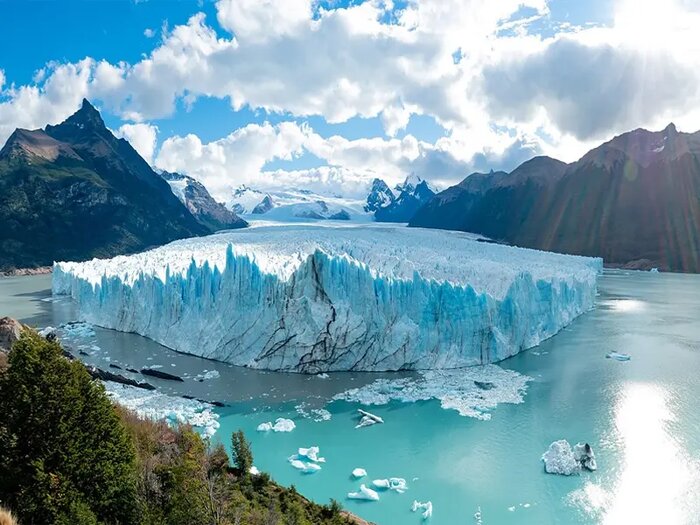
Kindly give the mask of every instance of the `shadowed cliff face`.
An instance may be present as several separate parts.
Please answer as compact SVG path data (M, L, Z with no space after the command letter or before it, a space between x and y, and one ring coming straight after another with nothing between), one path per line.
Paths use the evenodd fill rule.
M180 238L209 233L211 229L199 223L171 191L167 183L156 174L126 140L115 138L105 125L96 109L85 100L81 109L61 124L34 131L18 130L10 137L0 153L0 269L49 265L55 260L103 257L132 252Z
M510 244L559 252L603 257L607 264L640 268L656 267L670 271L700 272L700 134L679 133L672 124L660 132L637 130L621 135L589 152L577 162L569 165L544 157L535 158L510 173L474 174L459 184L439 194L414 216L409 225L476 232Z

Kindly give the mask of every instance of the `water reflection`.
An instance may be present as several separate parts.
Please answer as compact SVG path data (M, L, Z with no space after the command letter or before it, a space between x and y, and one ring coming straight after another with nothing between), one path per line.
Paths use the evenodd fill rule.
M611 299L613 300L600 301L599 306L606 307L613 311L623 313L630 313L643 311L646 305L643 301L632 299Z
M688 491L697 473L697 466L671 434L668 427L675 419L675 415L670 409L670 393L660 385L635 383L626 386L615 407L615 428L620 445L623 450L623 466L618 479L615 483L609 503L609 508L601 523L610 524L647 523L688 523L690 517L686 516L683 501L687 502Z

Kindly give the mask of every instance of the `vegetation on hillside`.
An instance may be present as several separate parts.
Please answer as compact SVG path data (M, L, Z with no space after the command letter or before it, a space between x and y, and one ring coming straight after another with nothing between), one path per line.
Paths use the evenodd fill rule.
M9 366L0 371L0 498L0 504L12 510L20 524L93 525L97 524L186 525L291 525L320 524L337 525L352 523L335 501L325 507L308 501L291 488L287 489L274 483L267 474L250 475L249 470L253 463L252 450L243 433L239 431L232 436L233 463L222 445L211 446L188 426L172 428L165 423L146 420L111 403L100 383L93 381L81 363L64 358L59 343L47 340L31 330L25 330L9 356Z

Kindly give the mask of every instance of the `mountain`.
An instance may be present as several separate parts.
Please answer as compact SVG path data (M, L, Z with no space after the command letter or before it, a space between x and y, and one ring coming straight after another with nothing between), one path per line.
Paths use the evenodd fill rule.
M215 201L206 189L203 184L191 177L177 173L162 171L158 174L169 184L172 191L186 207L197 220L212 231L245 227L247 223L233 212L228 209L222 204Z
M363 209L364 202L335 195L331 196L319 194L307 189L291 188L263 191L243 185L233 191L232 197L227 206L238 213L250 219L286 222L295 222L313 220L330 220L359 221L366 222L372 220L372 215Z
M700 133L680 133L672 123L663 130L655 132L639 129L618 136L585 154L580 160L568 165L546 157L538 157L523 164L510 173L476 174L439 194L412 218L409 225L468 231L482 234L497 240L521 246L566 253L603 257L608 265L634 268L658 268L671 271L700 272Z
M18 129L12 134L0 153L0 269L49 265L55 260L106 257L140 250L181 238L209 233L210 229L200 224L171 191L167 183L155 173L126 140L116 138L106 127L99 113L88 101L84 99L81 109L61 124L33 131Z
M420 208L433 198L436 193L425 180L423 180L416 176L409 176L404 182L395 187L398 196L386 206L378 208L375 212L375 219L380 222L409 222L416 212Z
M382 208L384 208L392 204L395 200L395 195L386 183L382 179L375 178L372 183L369 194L368 194L364 208L365 211L373 213Z

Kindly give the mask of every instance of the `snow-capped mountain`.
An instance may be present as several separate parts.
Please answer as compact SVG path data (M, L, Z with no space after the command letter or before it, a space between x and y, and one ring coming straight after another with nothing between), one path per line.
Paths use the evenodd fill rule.
M252 213L256 206L261 203L267 194L258 190L245 185L241 185L233 191L232 198L227 204L227 208L240 215L243 215Z
M250 219L278 221L327 220L348 220L366 222L372 220L372 215L364 210L364 201L336 196L322 195L307 189L294 188L269 191L264 191L246 186L241 186L233 192L232 198L228 204L228 208Z
M214 200L204 186L198 181L186 175L162 171L158 174L168 183L172 191L180 200L197 220L214 231L218 230L245 227L247 223L233 212Z
M382 208L385 208L393 203L396 198L394 194L387 184L382 179L376 178L373 181L364 207L365 211L373 213Z
M382 222L406 222L410 221L420 207L427 203L437 193L428 182L415 175L411 175L402 183L397 185L394 190L399 194L389 205L378 208L375 212L375 220Z

